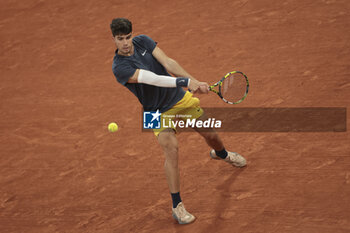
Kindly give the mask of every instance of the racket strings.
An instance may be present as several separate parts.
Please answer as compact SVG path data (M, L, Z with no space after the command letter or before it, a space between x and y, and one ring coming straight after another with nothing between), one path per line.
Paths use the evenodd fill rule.
M224 79L222 83L221 90L222 97L226 99L226 100L234 103L238 102L244 98L246 94L246 89L247 85L245 77L242 74L238 73L234 73L229 75L226 79Z

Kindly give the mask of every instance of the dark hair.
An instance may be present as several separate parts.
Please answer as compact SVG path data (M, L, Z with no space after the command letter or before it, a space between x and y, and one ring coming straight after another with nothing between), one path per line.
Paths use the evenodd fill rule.
M110 26L113 36L122 35L126 35L132 32L132 24L128 19L124 18L116 18L114 19L113 19L110 25Z

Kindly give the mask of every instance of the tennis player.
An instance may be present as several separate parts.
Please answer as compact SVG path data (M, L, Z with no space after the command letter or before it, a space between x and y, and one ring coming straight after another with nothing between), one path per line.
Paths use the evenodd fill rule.
M115 44L117 48L115 54L112 68L117 81L126 87L136 96L143 107L144 111L158 111L164 115L171 115L179 113L185 116L191 116L191 119L199 119L203 120L207 119L199 103L199 99L192 96L192 93L208 93L208 84L197 80L183 69L175 60L167 56L151 38L145 35L139 35L134 37L132 34L132 24L128 19L122 18L117 18L112 20L110 26ZM179 224L187 224L193 222L196 218L186 210L180 196L180 183L178 163L178 142L175 134L177 130L173 127L154 130L157 139L164 152L165 158L165 172L173 203L172 208L172 214ZM227 151L217 133L212 129L204 131L199 129L196 129L212 149L210 152L210 156L215 159L221 159L234 166L243 167L246 165L246 161L242 156L237 153ZM191 92L183 90L187 87Z

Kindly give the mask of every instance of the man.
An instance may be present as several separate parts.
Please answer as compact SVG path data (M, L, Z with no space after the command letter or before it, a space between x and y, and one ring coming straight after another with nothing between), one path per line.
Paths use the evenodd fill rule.
M139 100L143 107L144 111L158 111L164 114L168 113L170 115L178 113L191 116L192 118L205 120L206 117L199 105L199 99L192 97L192 93L202 93L208 93L208 84L197 80L188 73L174 60L168 57L151 38L145 35L140 35L133 38L132 31L132 24L128 19L122 18L117 18L112 20L110 27L112 32L114 41L117 48L113 63L113 72L118 81L132 92ZM194 221L195 217L186 211L180 196L180 182L178 164L178 142L175 134L177 130L173 127L153 130L164 152L165 158L165 172L173 203L172 213L174 218L181 224L187 224ZM203 136L207 143L213 150L210 151L210 156L215 159L221 159L237 167L242 167L246 165L246 160L240 155L234 152L227 152L221 140L217 134L213 129L204 132L199 129L194 129ZM187 87L192 92L184 91L183 87ZM169 73L173 74L175 77L171 76Z

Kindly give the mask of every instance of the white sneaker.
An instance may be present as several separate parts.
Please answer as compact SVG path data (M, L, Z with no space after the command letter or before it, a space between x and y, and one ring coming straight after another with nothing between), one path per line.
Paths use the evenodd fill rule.
M242 167L246 166L246 159L241 155L235 152L228 152L228 154L226 158L223 160L230 164L237 167ZM212 149L210 152L210 157L214 159L220 160L221 158L216 155L215 150Z
M188 224L193 222L196 218L194 216L187 212L182 202L180 202L177 206L176 208L172 208L172 216L177 220L179 224Z

